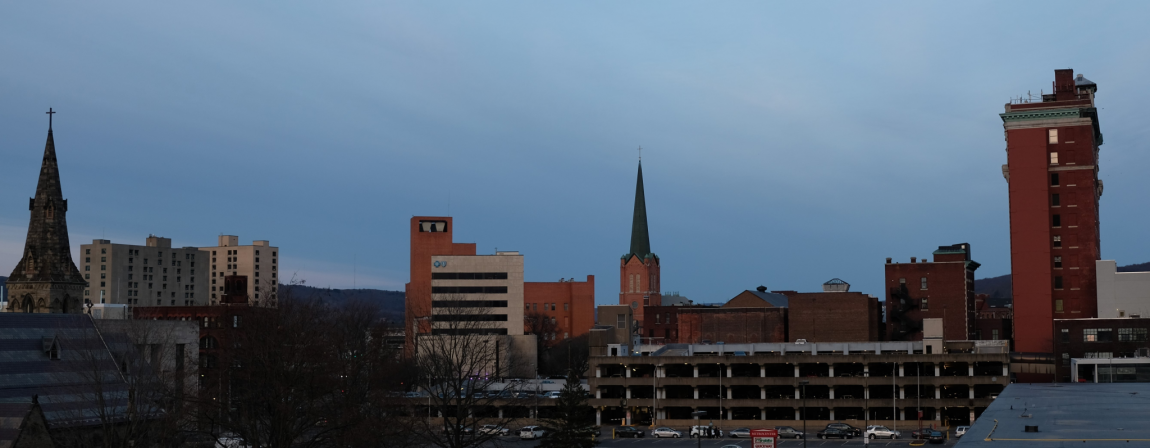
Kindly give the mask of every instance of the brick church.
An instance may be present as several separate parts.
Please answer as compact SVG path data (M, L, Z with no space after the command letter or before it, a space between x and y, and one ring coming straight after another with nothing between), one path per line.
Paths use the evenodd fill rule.
M639 162L630 247L630 251L621 257L620 265L621 279L620 299L619 304L630 306L633 311L634 319L640 323L644 322L644 309L649 306L660 306L662 302L660 287L660 259L651 250L646 211L641 161Z
M25 248L22 256L7 281L9 296L6 312L45 313L82 313L82 293L87 283L71 257L66 218L68 203L63 197L50 120L43 160L35 195L29 202L30 220Z

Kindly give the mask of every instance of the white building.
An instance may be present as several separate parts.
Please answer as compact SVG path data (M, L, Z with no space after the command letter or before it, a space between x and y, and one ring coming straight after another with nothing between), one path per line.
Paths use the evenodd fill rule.
M1150 272L1118 272L1115 260L1096 260L1098 318L1150 317Z

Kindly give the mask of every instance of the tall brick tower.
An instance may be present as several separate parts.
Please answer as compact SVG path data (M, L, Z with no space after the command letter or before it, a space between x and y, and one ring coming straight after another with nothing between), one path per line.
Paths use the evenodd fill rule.
M621 282L620 304L630 306L634 311L634 317L640 324L643 322L644 308L648 306L661 306L660 279L660 261L657 255L651 252L645 202L641 162L639 162L630 247L630 252L622 256L620 264Z
M87 283L72 259L66 221L67 200L63 199L59 172L54 145L52 128L50 123L41 169L35 195L29 202L30 220L24 252L7 282L9 294L9 306L3 311L12 312L43 313L83 313L81 295Z
M1098 178L1098 150L1103 141L1094 100L1097 86L1079 74L1076 78L1071 69L1056 70L1053 93L1042 95L1042 102L1014 102L1007 104L1001 117L1004 123L1008 163L1002 167L1009 186L1010 225L1015 351L1053 354L1053 319L1091 318L1097 315L1095 262L1100 255L1098 200L1102 193L1102 183Z

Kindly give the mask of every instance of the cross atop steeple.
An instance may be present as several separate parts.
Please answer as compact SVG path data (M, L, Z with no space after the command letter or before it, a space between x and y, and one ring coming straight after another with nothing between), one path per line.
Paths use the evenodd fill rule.
M642 149L640 145L638 148L639 159L641 162L641 151Z
M50 110L45 113L49 115L49 131L53 130L52 129L52 118L55 113L51 107L50 106Z

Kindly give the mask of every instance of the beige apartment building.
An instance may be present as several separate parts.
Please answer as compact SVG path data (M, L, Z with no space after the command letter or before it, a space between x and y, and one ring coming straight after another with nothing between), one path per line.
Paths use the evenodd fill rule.
M171 238L149 236L144 245L115 244L108 240L98 239L89 244L81 245L81 270L87 283L83 293L84 300L94 304L114 304L148 306L191 306L208 304L208 256L195 247L171 248Z
M253 306L275 307L278 288L278 247L271 247L268 240L255 240L252 245L240 246L238 236L232 235L220 235L218 241L218 246L198 248L210 258L209 289L209 304L213 305L218 304L224 289L224 277L238 275L247 277L249 303Z

